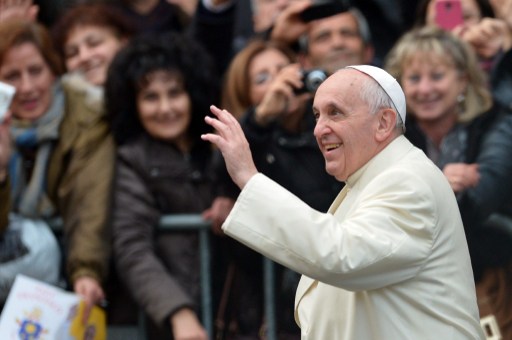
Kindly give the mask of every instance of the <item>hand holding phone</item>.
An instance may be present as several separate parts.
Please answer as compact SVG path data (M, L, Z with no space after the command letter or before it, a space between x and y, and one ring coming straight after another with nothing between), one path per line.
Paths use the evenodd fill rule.
M0 124L2 124L5 118L5 115L10 105L15 93L15 87L11 85L1 82L0 83Z
M442 29L450 31L457 26L463 24L463 15L462 8L460 0L436 0L435 5L435 12L436 24Z

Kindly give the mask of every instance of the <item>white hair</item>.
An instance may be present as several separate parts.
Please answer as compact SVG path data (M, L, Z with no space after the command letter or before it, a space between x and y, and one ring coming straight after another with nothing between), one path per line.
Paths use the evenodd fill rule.
M376 114L380 110L386 108L391 108L395 113L397 118L396 127L403 131L405 130L404 124L401 117L396 108L393 101L385 91L375 80L370 77L366 77L361 87L360 92L360 97L363 101L367 103L369 107L370 114Z

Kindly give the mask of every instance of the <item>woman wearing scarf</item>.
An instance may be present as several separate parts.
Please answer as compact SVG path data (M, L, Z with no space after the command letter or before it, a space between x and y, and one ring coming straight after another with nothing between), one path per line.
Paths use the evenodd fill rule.
M500 332L503 339L512 339L512 294L510 294L512 261L510 224L512 214L510 196L512 185L510 179L510 157L506 156L509 149L509 122L502 123L503 117L510 116L510 111L492 100L482 68L478 66L476 54L468 45L451 33L435 27L424 27L407 32L389 53L386 63L387 70L400 82L406 97L407 109L406 137L419 148L442 170L456 195L466 235L472 263L481 320L488 335ZM487 324L494 328L489 332Z
M6 211L10 211L11 217L43 221L49 217L61 216L64 224L65 264L67 277L75 292L83 296L90 306L105 299L102 283L107 275L109 247L109 238L107 226L107 213L110 207L109 195L113 170L114 147L102 109L101 90L93 90L84 79L76 75L61 77L63 66L51 43L48 33L44 27L31 21L11 20L0 23L0 80L16 87L16 93L10 108L12 112L10 131L12 142L11 156L6 170L0 161L0 174L7 173L0 181L0 197L10 197L1 201L0 232L10 229L13 219L7 223Z

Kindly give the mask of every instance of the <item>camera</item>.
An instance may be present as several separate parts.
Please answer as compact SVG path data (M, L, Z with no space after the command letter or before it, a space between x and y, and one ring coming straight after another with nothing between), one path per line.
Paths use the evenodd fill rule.
M321 69L313 69L309 70L304 70L302 71L304 87L295 90L296 95L297 94L309 92L310 93L315 93L317 89L321 84L328 76L327 72Z

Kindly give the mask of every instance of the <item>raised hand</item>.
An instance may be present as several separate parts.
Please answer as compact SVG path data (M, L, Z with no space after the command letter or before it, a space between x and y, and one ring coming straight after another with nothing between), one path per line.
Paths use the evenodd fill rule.
M21 19L36 20L39 9L38 5L34 5L32 0L0 0L0 22L9 19L16 18Z
M271 40L280 41L289 44L296 42L307 30L308 26L300 17L301 12L312 4L313 1L307 0L292 2L285 10L278 15L275 21L271 34Z
M511 47L512 41L511 31L504 20L493 18L483 18L479 23L468 27L462 26L456 27L453 32L463 40L472 45L478 55L484 58L490 58L494 56L502 50L507 50Z
M209 108L216 118L206 116L205 121L215 129L218 133L210 133L202 135L201 138L214 144L218 147L222 154L226 163L226 167L233 181L242 189L252 176L258 173L254 163L248 142L238 121L232 114L225 110L222 110L213 105Z

